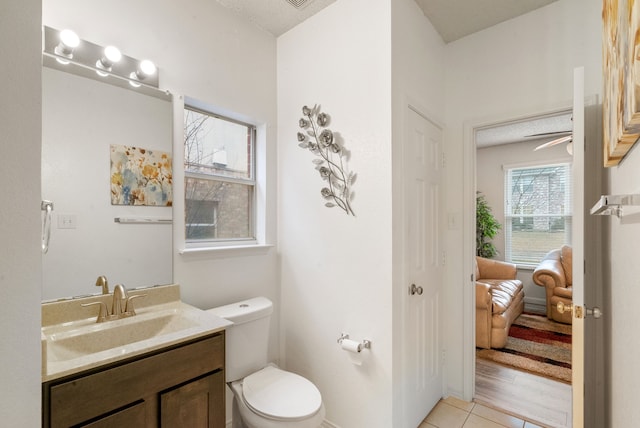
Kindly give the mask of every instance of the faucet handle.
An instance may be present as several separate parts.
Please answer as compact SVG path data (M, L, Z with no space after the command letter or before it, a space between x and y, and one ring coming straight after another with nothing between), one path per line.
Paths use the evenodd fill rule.
M109 315L106 303L98 301L97 302L93 302L84 304L81 304L82 307L86 307L90 306L99 305L99 312L96 321L98 323L106 321Z
M147 294L137 294L135 295L129 296L126 300L125 309L125 313L129 315L136 315L135 310L133 306L132 300L136 299L137 298L142 298L147 296Z

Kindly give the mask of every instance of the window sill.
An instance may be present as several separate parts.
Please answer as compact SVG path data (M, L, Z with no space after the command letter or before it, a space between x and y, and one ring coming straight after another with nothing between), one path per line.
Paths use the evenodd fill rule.
M206 255L209 257L233 257L244 256L265 255L275 245L269 244L261 244L257 245L252 245L223 246L211 247L187 248L179 250L179 254L184 256L201 255Z

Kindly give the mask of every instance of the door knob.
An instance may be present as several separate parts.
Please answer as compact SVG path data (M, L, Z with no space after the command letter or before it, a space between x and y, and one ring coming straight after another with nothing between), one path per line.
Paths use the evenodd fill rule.
M409 294L412 295L419 294L417 295L422 295L423 293L423 288L420 286L416 286L415 284L411 284L411 285L409 288Z
M581 306L577 306L577 307L572 304L565 304L562 302L558 302L556 306L557 309L560 314L567 312L574 311L574 318L584 318L583 309ZM592 315L596 319L601 318L602 312L600 308L594 307L593 309L585 308L584 312L588 315Z
M601 318L602 314L602 313L601 309L597 307L593 307L593 309L585 308L586 311L586 315L591 315L596 319Z
M564 314L566 310L568 312L573 310L573 304L568 304L566 305L562 302L558 302L557 305L557 310L560 314Z

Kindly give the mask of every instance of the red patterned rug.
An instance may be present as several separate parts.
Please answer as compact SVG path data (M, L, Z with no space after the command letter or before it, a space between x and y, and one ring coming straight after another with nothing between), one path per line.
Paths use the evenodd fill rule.
M524 313L516 319L510 329L506 346L501 349L477 349L477 357L522 370L530 372L567 383L571 383L571 325L561 324L548 319L543 315Z

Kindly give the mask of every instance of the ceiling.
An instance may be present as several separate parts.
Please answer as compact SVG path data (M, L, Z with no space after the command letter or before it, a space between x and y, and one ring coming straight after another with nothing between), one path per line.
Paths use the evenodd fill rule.
M415 0L446 44L474 33L545 6L558 0ZM234 11L255 25L278 37L320 11L338 0L215 0L220 4ZM527 135L571 130L570 114L557 117L547 117L498 125L481 130L476 135L478 147L532 140ZM546 140L554 139L553 135Z
M415 0L446 43L450 42L552 3L558 0ZM289 30L331 4L339 0L215 0L224 6L235 11L256 25L277 37ZM296 8L292 3L301 5Z
M263 29L277 37L281 35L333 3L338 0L290 0L296 4L303 4L298 8L294 7L288 0L215 0L220 4L236 12L257 26Z
M491 146L521 142L537 141L542 142L554 140L572 130L572 115L571 111L537 117L524 120L494 125L477 130L475 137L477 149Z
M516 17L552 3L558 0L415 0L446 43L448 43Z

